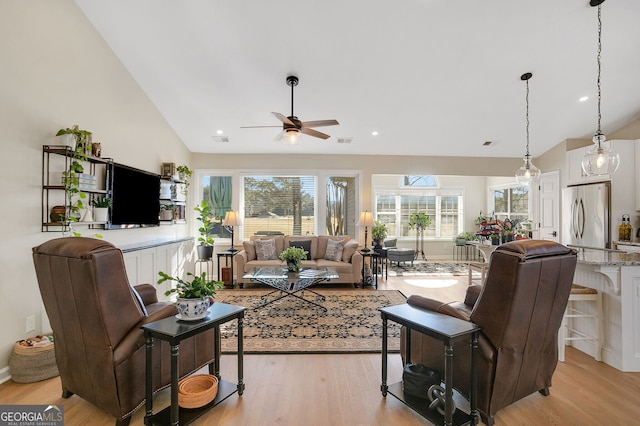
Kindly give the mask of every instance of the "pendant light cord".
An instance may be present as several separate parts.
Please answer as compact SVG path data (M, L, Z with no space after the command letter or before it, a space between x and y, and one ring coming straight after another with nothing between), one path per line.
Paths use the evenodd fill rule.
M598 122L597 135L602 135L601 126L601 52L602 48L601 37L602 30L601 9L601 3L598 6L598 43L597 66L597 89L598 93L597 104L597 118ZM597 145L600 146L600 140Z
M526 155L527 161L528 161L530 157L529 152L529 100L529 81L527 78L526 83Z

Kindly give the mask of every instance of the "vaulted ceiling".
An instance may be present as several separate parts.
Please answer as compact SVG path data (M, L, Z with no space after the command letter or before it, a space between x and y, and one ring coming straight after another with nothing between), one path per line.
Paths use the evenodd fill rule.
M535 2L506 0L367 0L297 0L197 0L175 1L139 0L75 0L78 5L186 145L194 152L219 153L298 153L522 157L525 149L525 83L519 79L524 72L534 73L529 85L530 150L537 157L566 138L591 138L596 129L597 9L589 6L588 0L539 0ZM640 0L608 0L602 6L602 127L606 134L640 117ZM240 128L255 125L280 125L273 112L291 115L291 90L284 80L294 74L301 80L295 91L294 113L302 120L337 119L340 125L318 129L332 136L326 140L306 136L296 147L274 142L280 128Z

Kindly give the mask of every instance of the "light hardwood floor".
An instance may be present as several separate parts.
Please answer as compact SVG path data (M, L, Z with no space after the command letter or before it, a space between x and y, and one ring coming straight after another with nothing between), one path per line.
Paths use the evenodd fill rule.
M381 369L381 358L379 354L329 355L245 355L244 370L245 391L242 397L235 394L194 423L200 425L301 425L307 426L342 425L423 425L429 423L391 396L383 398L380 391ZM496 416L496 425L578 425L582 426L601 425L613 426L640 424L640 373L623 373L572 348L567 348L565 363L558 363L549 397L535 393L502 410ZM54 378L33 384L18 384L10 381L0 385L0 404L64 404L66 425L112 425L115 419L75 395L68 399L62 399L59 378ZM379 289L398 289L406 295L420 294L446 301L461 300L466 286L466 276L432 278L405 276L379 281ZM221 361L221 373L224 378L234 382L237 376L236 357L224 355ZM399 354L390 354L389 359L389 383L400 380L402 368ZM169 391L165 390L154 397L154 411L169 404ZM143 425L144 409L140 409L132 418L132 425Z

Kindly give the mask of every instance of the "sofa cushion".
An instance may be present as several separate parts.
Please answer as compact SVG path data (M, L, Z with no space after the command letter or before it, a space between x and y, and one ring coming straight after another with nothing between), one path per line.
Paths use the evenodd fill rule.
M295 247L300 248L306 251L307 252L306 259L306 260L310 260L312 259L311 254L311 240L290 240L289 243L289 247Z
M354 240L350 240L345 243L342 254L342 261L345 262L351 262L351 259L353 255L356 251L359 245L359 243L358 242Z
M256 250L256 254L257 260L261 261L268 260L278 260L278 256L276 250L276 244L274 239L261 239L254 241Z
M317 237L317 241L318 245L317 246L318 250L315 259L324 259L326 252L328 240L333 240L344 241L345 243L351 239L349 236L328 236L322 235Z
M397 239L395 238L391 239L388 239L384 240L383 245L385 247L389 248L394 247L394 249L397 245Z
M328 240L325 254L324 258L325 260L342 261L342 257L344 245L344 241L338 240Z
M255 244L254 241L244 241L243 243L243 247L246 253L247 257L247 261L253 261L257 259L256 254Z

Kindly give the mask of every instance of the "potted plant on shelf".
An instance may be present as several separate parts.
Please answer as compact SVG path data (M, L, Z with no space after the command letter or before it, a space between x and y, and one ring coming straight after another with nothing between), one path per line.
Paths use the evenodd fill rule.
M280 259L287 262L287 267L289 271L296 272L300 271L302 267L301 260L306 259L308 252L301 248L297 247L289 247L282 251L280 255Z
M383 223L375 220L375 224L372 228L372 237L374 244L374 248L378 249L382 248L382 244L384 240L388 234L388 230L387 225Z
M105 196L99 196L94 198L91 202L94 208L93 216L94 222L108 222L108 209L111 205L111 199Z
M213 210L210 204L204 200L193 209L199 213L197 219L201 224L198 229L199 235L198 239L199 245L197 246L198 256L200 260L211 260L213 253L213 249L214 239L209 234L213 227L213 221L214 219Z
M454 238L455 244L459 246L465 246L468 241L472 241L476 240L476 234L468 231L463 231Z
M92 132L80 129L78 125L74 125L73 127L60 129L55 136L70 135L75 139L75 145L72 149L71 160L68 169L62 172L62 182L65 192L66 204L65 213L62 219L63 227L63 232L68 229L73 236L80 236L81 234L73 230L72 223L80 220L80 214L85 208L84 201L86 198L86 194L80 190L79 181L79 174L84 172L82 162L87 161L87 149L90 149L90 141Z
M169 221L174 219L174 212L175 204L171 203L161 203L160 206L160 220L162 220Z
M176 168L176 170L178 173L178 178L182 181L181 186L181 191L186 197L188 193L188 188L190 183L190 179L192 175L192 171L185 165L181 165Z
M160 285L166 281L176 281L176 286L166 291L164 296L168 296L174 293L177 295L176 306L180 315L179 319L191 321L201 319L206 317L208 313L208 308L213 304L215 295L217 290L222 288L223 284L222 281L208 280L205 272L198 276L187 271L187 276L194 278L186 281L180 278L170 276L160 270L159 274L161 278L156 282Z

